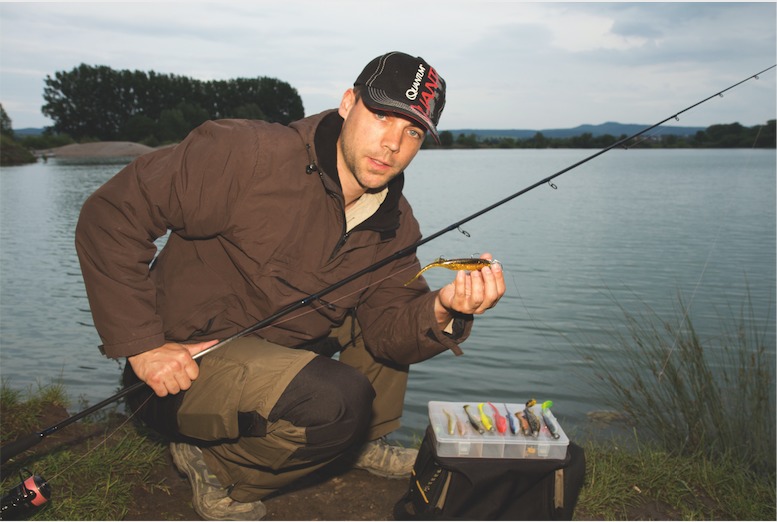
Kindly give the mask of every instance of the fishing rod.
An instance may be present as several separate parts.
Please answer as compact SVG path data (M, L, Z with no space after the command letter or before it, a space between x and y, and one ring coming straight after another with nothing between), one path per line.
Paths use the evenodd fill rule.
M414 252L421 246L453 230L459 229L464 224L540 186L547 184L554 188L552 180L656 128L673 119L678 120L680 115L716 97L721 97L726 92L752 79L759 79L760 75L776 67L775 64L683 109L664 119L639 131L632 135L621 139L591 155L528 186L408 246L356 272L316 293L311 294L300 300L287 305L275 313L206 349L193 356L197 359L239 338L265 328L277 320L316 301L347 284L392 262ZM144 387L145 383L141 381L125 388L114 395L54 425L35 433L28 434L0 448L0 462L4 462L39 443L43 438L104 407Z

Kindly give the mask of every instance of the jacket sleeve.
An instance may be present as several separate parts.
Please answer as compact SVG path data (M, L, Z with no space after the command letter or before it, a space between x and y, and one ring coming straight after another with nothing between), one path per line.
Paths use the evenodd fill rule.
M129 356L161 346L165 341L162 321L156 309L156 288L150 276L149 267L156 252L154 241L168 231L189 238L213 237L227 223L229 210L239 197L241 181L235 174L254 171L256 154L250 149L257 146L253 133L237 132L232 122L209 122L194 130L180 145L142 156L124 168L87 199L82 208L76 230L75 244L95 325L102 341L105 354L111 357Z
M376 277L382 283L357 307L357 315L368 350L376 357L400 364L411 364L423 361L450 349L457 355L463 354L458 344L467 339L473 326L473 315L461 314L455 317L450 332L443 331L439 326L434 315L434 302L439 290L431 291L422 276L407 287L406 282L421 269L416 255L411 254L387 266ZM409 229L413 234L411 244L420 239L420 231L408 205L404 207L401 228ZM401 234L407 236L407 230Z

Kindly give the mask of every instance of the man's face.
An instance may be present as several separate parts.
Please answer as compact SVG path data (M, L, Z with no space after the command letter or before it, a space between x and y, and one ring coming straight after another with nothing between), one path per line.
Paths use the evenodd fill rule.
M360 100L356 100L353 90L349 89L344 95L338 113L345 119L338 142L338 169L344 193L356 191L379 190L408 166L419 150L424 140L424 128L415 121L395 113L369 110Z

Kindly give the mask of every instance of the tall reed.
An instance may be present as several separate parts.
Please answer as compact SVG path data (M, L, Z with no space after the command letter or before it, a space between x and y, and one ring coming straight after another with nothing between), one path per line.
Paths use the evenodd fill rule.
M720 335L702 339L694 328L689 311L679 297L679 308L672 320L663 320L652 309L636 315L622 308L627 326L624 332L613 334L618 356L589 355L594 367L594 385L601 392L603 400L626 415L640 433L650 435L668 451L689 455L700 454L713 458L730 458L759 473L775 474L775 341L769 334L772 317L770 309L765 320L757 320L750 301L729 319L720 319Z

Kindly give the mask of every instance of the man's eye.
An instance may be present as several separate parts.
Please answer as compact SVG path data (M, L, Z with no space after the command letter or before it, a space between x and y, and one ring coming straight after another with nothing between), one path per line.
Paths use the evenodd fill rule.
M387 113L379 111L375 111L374 113L376 118L380 120L384 120L388 118L388 117Z

